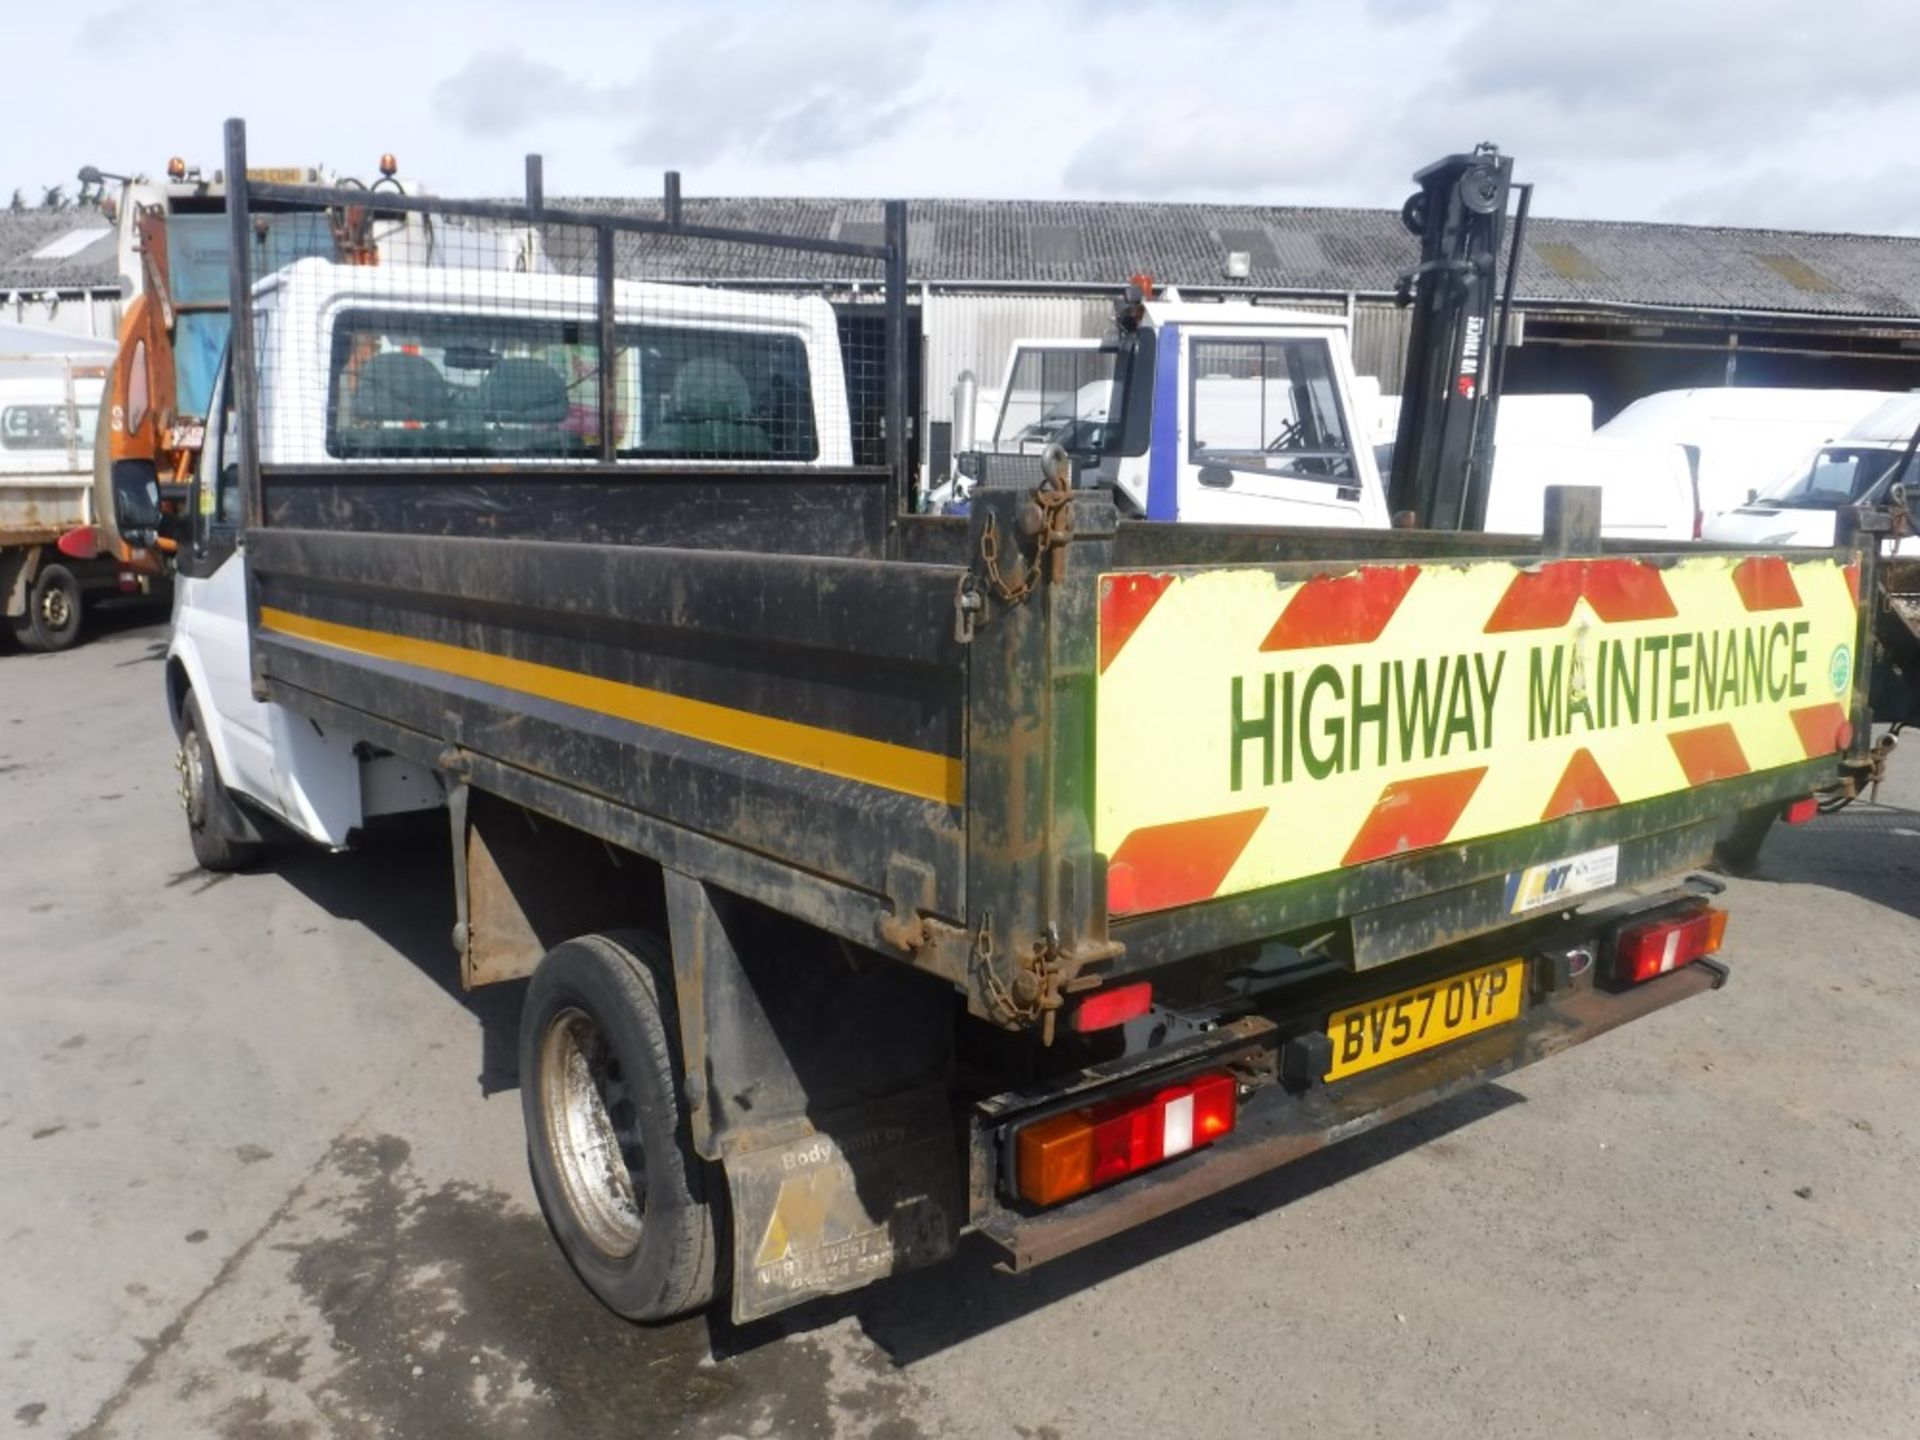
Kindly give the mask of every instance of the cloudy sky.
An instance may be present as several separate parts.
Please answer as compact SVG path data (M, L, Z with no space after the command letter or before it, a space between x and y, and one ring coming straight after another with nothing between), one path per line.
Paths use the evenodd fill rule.
M688 193L1211 199L1271 203L1397 205L1420 163L1487 138L1514 154L1543 214L1920 233L1920 0L1191 0L1183 5L1121 0L815 0L809 4L624 0L331 0L326 4L177 0L162 8L105 0L26 5L8 4L6 84L0 92L0 188L69 182L80 164L158 172L171 152L216 167L224 116L247 117L255 164L321 163L365 175L382 149L399 153L404 171L443 193L517 193L526 151L545 154L549 195L655 192L663 168L680 167Z

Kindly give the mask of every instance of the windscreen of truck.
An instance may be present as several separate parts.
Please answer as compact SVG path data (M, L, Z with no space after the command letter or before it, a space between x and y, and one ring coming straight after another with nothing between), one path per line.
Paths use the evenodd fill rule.
M590 319L351 311L335 322L329 387L327 453L340 458L594 458L598 453L601 370L595 323ZM621 458L806 462L819 455L807 350L798 336L776 332L652 324L619 327L615 375L616 452Z
M1190 458L1197 464L1218 464L1233 469L1349 483L1357 476L1346 423L1340 407L1327 343L1317 339L1195 337L1192 343Z
M1144 332L1127 345L1020 346L1010 370L992 442L994 450L1016 452L1056 443L1073 455L1085 457L1145 453L1150 416L1151 332Z
M1889 482L1893 470L1905 452L1905 447L1895 448L1835 445L1821 448L1808 468L1795 470L1759 498L1766 503L1784 508L1829 509L1868 501ZM1920 477L1920 455L1906 466L1904 481L1911 488Z
M174 347L176 379L176 408L181 417L206 418L216 375L227 342L229 327L228 219L223 212L199 214L172 213L167 220L168 281L176 316ZM266 213L255 216L255 230L261 250L253 259L255 277L303 258L335 256L335 245L327 216L313 213Z

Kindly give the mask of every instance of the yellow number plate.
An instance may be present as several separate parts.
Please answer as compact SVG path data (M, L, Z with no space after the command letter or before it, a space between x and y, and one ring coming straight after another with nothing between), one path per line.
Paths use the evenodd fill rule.
M1524 962L1515 958L1333 1013L1327 1027L1335 1059L1325 1078L1331 1082L1511 1021L1519 1015L1522 999Z

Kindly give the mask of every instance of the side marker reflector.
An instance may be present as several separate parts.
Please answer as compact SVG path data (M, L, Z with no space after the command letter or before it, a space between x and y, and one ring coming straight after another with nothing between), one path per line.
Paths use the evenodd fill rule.
M1080 1001L1072 1012L1068 1022L1069 1028L1077 1033L1087 1033L1117 1026L1147 1013L1151 1007L1151 983L1144 981L1096 991Z

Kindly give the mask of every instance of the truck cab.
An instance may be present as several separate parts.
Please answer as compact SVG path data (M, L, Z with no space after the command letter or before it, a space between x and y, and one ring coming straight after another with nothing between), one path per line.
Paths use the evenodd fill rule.
M1013 345L997 401L979 428L988 453L1036 454L1056 443L1072 457L1078 484L1111 484L1126 514L1154 520L1250 525L1385 528L1391 517L1384 490L1397 399L1381 400L1377 380L1354 373L1345 318L1239 302L1185 302L1175 299L1144 301L1107 340L1027 338ZM1503 400L1483 529L1496 533L1538 534L1550 484L1590 484L1602 489L1602 532L1627 540L1686 540L1694 537L1693 481L1680 445L1594 436L1590 421L1576 433L1565 421L1585 397L1526 397ZM1527 423L1537 410L1556 422L1549 434Z
M1056 443L1072 458L1078 484L1110 484L1125 513L1154 520L1309 525L1319 527L1386 527L1389 516L1369 437L1371 417L1359 415L1345 319L1238 302L1212 303L1165 299L1138 299L1120 307L1116 333L1106 341L1020 341L1009 358L989 447L999 453L1035 453Z

